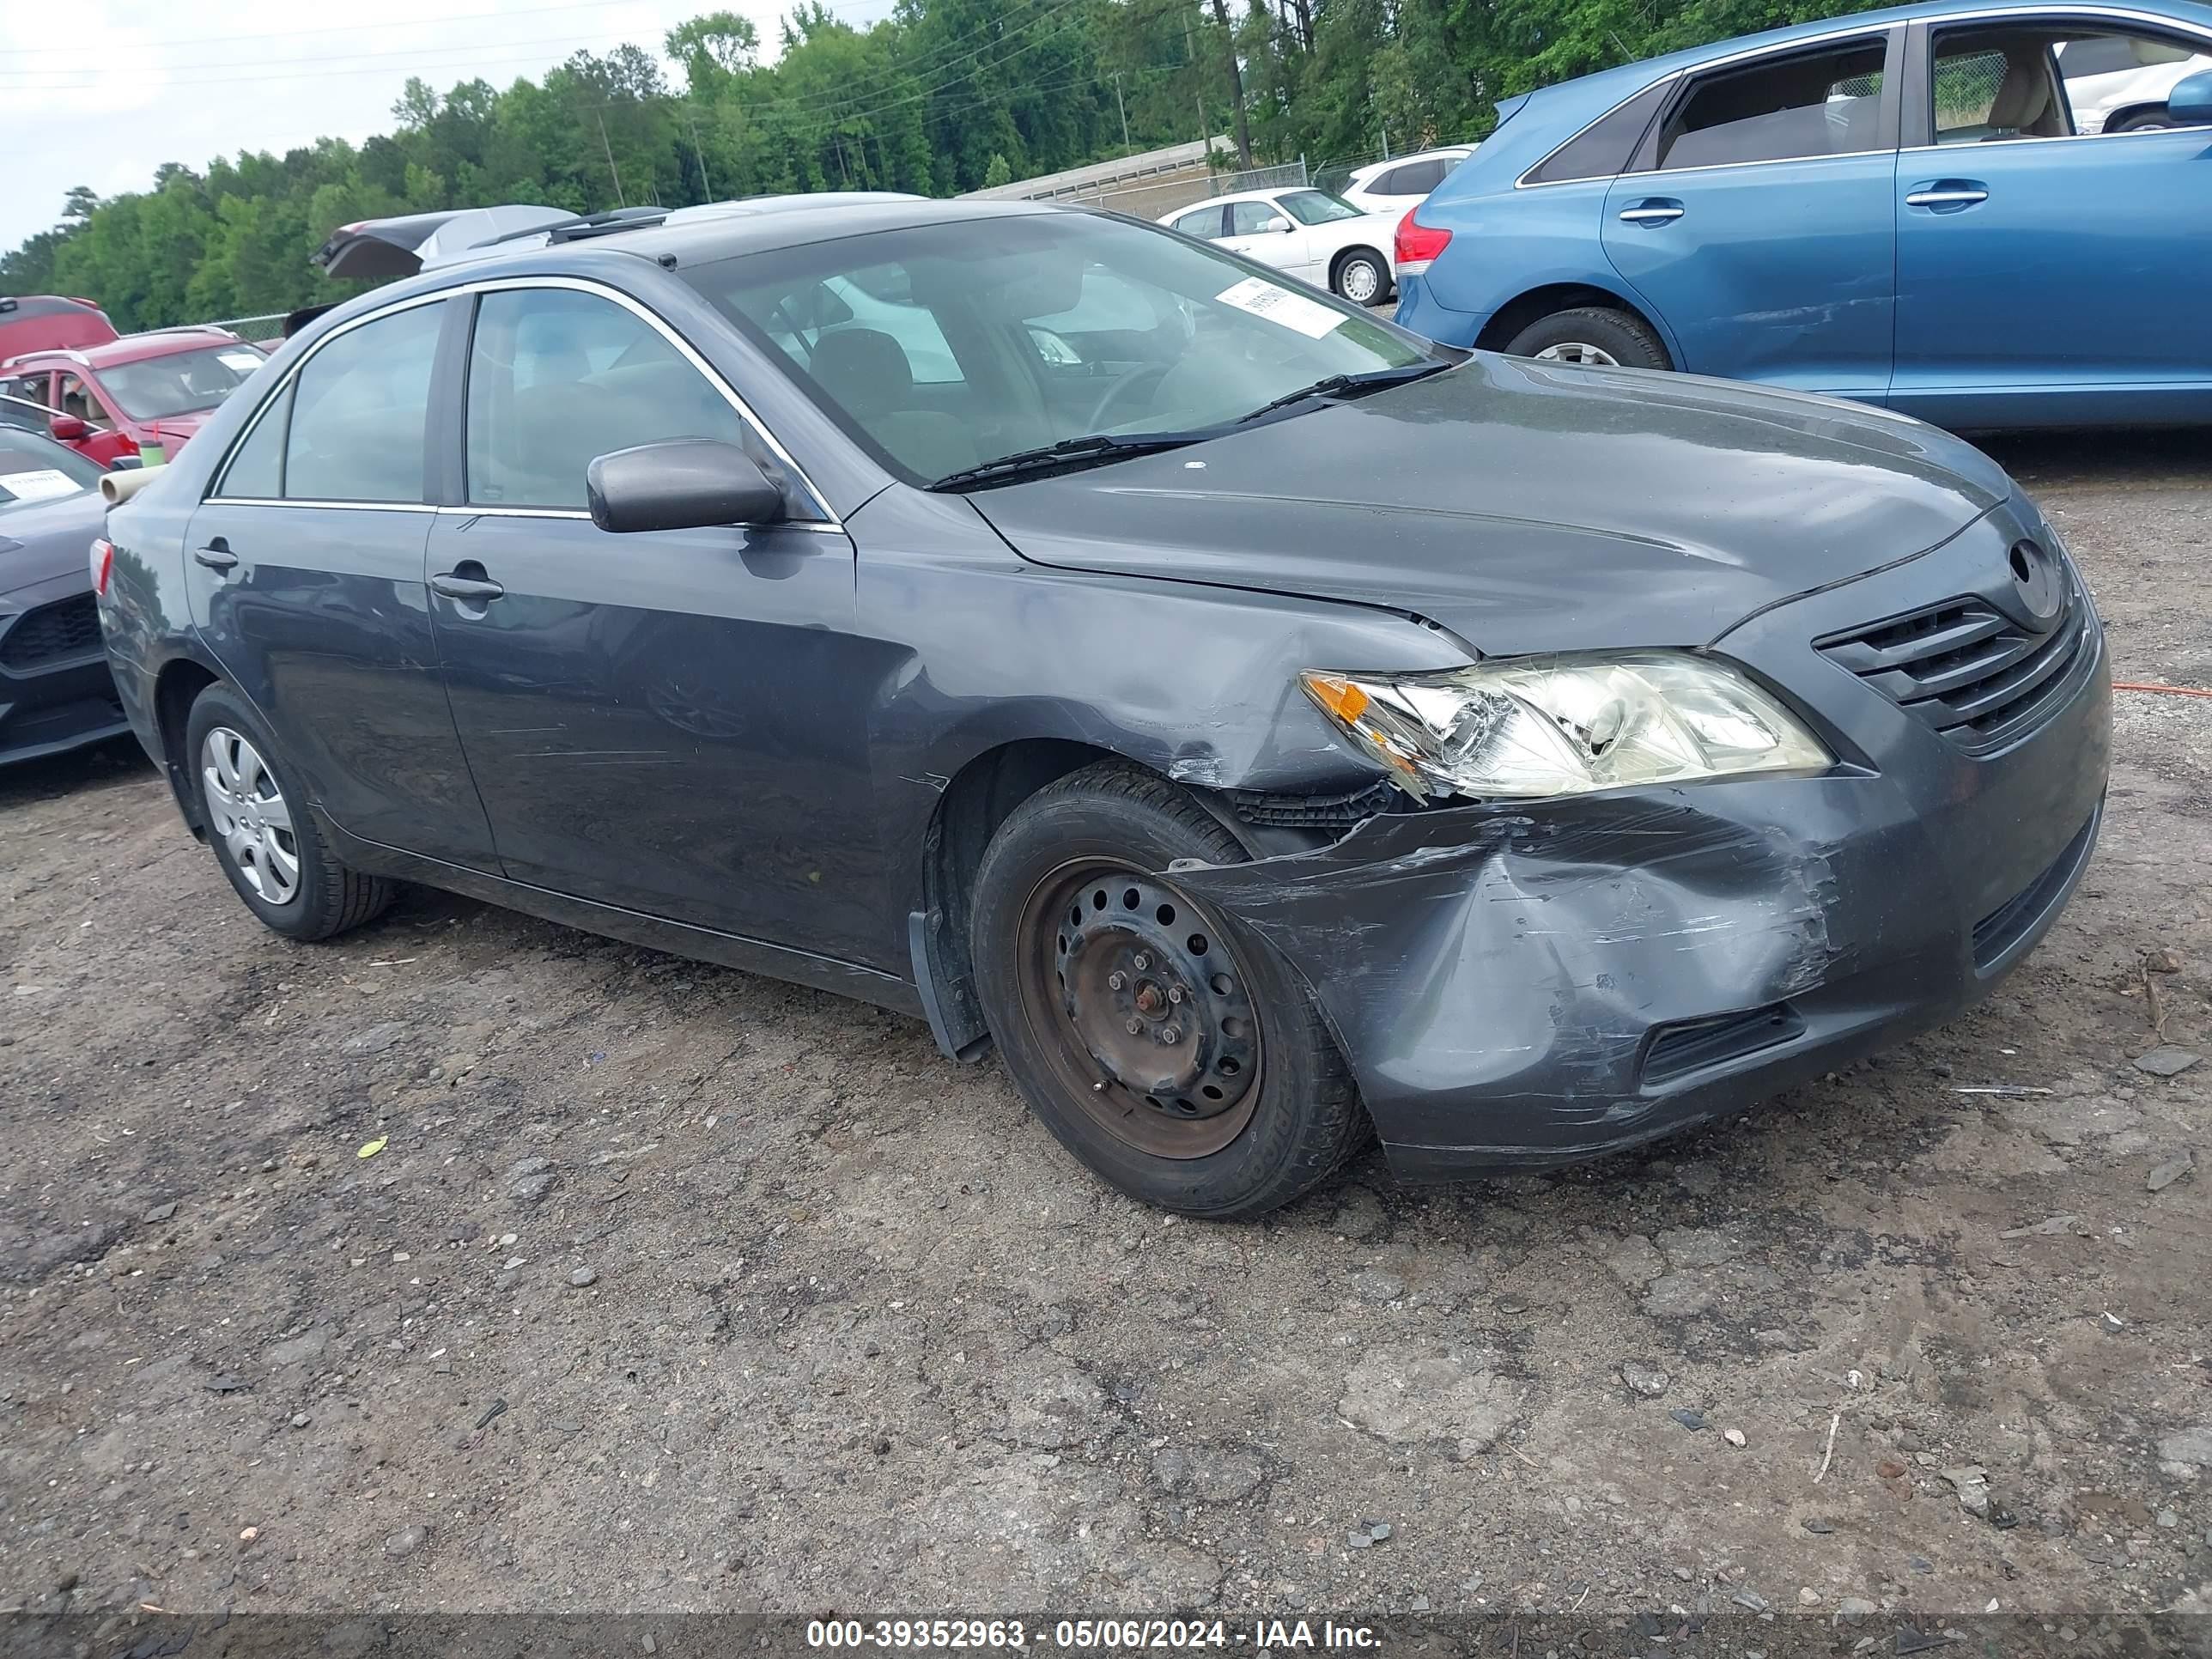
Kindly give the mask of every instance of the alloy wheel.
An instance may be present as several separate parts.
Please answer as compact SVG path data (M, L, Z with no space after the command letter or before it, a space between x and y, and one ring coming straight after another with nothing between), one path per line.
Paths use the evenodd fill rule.
M1036 884L1024 908L1017 945L1023 1013L1044 1045L1059 1091L1116 1139L1153 1157L1205 1158L1231 1145L1250 1121L1261 1093L1263 1034L1243 968L1227 941L1196 905L1173 887L1128 865L1094 859L1061 866Z
M1534 354L1534 360L1554 362L1589 366L1619 367L1618 360L1601 348L1588 343L1568 341L1546 347Z
M274 776L250 740L234 730L220 725L209 731L203 745L202 790L209 816L243 879L265 902L281 907L298 894L301 865L291 811Z

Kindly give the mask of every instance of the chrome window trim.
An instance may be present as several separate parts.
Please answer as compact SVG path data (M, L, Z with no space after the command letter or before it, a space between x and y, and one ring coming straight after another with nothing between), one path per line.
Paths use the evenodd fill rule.
M791 475L820 518L818 524L842 534L845 526L810 477L735 388L664 319L636 298L597 280L562 274L486 278L407 297L345 321L317 340L270 390L217 465L209 503L289 506L357 507L437 512L434 503L336 502L223 496L221 490L228 471L258 424L308 363L331 342L368 324L421 306L491 292L539 289L566 289L600 296L632 313L658 333L706 380ZM532 509L532 517L550 514L588 518L590 514L570 509ZM479 515L507 516L522 510L470 507L465 510Z
M1750 48L1668 72L1636 88L1525 169L1514 183L1516 191L1613 180L1632 175L1621 173L1584 179L1531 182L1528 178L1571 143L1625 106L1661 85L1768 56L1784 55L1869 31L1863 22L1856 27L1844 25L1781 45ZM1955 25L2035 17L2084 18L2134 22L2203 40L2212 49L2212 40L2188 24L2159 14L2129 8L2094 3L2071 5L2060 3L2002 6L1880 25L1871 32L1886 36L1893 30L1918 21L1931 32ZM1773 161L1708 164L1696 167L1659 169L1636 177L1711 170L1715 167L1752 167L1774 165ZM1964 146L1908 146L1896 153L1959 149ZM2142 134L2070 134L2073 138L2124 137ZM1995 143L2068 142L2047 138L1990 141ZM1781 158L1793 162L1837 157ZM1890 153L1874 150L1846 153L1850 155Z
M306 498L274 498L244 496L212 495L204 498L203 505L328 508L365 511L432 514L437 510L432 504L418 502L407 503Z
M507 519L591 521L592 516L588 510L578 509L465 505L440 505L421 508L440 515L466 519ZM838 535L845 534L842 526L822 520L786 520L768 524L733 523L732 528L799 532Z

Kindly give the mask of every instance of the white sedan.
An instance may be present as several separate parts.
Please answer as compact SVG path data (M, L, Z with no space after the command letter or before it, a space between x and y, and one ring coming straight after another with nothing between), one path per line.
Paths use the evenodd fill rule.
M2179 81L2212 65L2212 55L2191 52L2187 47L2142 36L2112 34L2087 36L2064 42L2057 47L2058 60L2076 131L2082 134L2117 133L2166 129L2175 125L2165 112L2167 95Z
M1443 146L1355 169L1341 193L1345 200L1363 211L1388 213L1396 217L1420 204L1454 168L1474 152L1475 145Z
M1309 187L1231 194L1162 216L1158 222L1188 235L1218 244L1364 306L1387 298L1395 278L1391 257L1396 219L1389 214L1364 213L1334 194Z

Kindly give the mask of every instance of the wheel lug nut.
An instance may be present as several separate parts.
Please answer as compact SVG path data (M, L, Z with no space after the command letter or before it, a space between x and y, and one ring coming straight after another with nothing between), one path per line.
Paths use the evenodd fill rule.
M1139 951L1133 958L1133 967L1139 971L1143 971L1150 966L1150 959L1146 954Z
M1140 1033L1142 1029L1142 1023L1138 1019L1132 1018L1126 1022L1126 1029L1130 1035L1137 1035Z
M1180 1004L1184 999L1184 992L1181 987L1170 987L1169 993L1169 999L1171 1003Z
M1108 980L1109 988L1118 991L1124 988L1127 979L1122 973L1116 971L1109 974Z
M1171 1024L1161 1027L1158 1033L1158 1040L1164 1046L1172 1046L1180 1041L1182 1035L1179 1027Z

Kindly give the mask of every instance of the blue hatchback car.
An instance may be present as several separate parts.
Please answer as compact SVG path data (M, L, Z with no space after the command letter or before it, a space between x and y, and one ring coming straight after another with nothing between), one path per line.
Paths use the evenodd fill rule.
M1950 0L1774 31L1598 73L1501 104L1498 132L1400 224L1401 324L1444 343L1558 360L1680 369L1867 400L1954 428L2212 421L2212 6L2167 0L2148 6L1976 3Z

